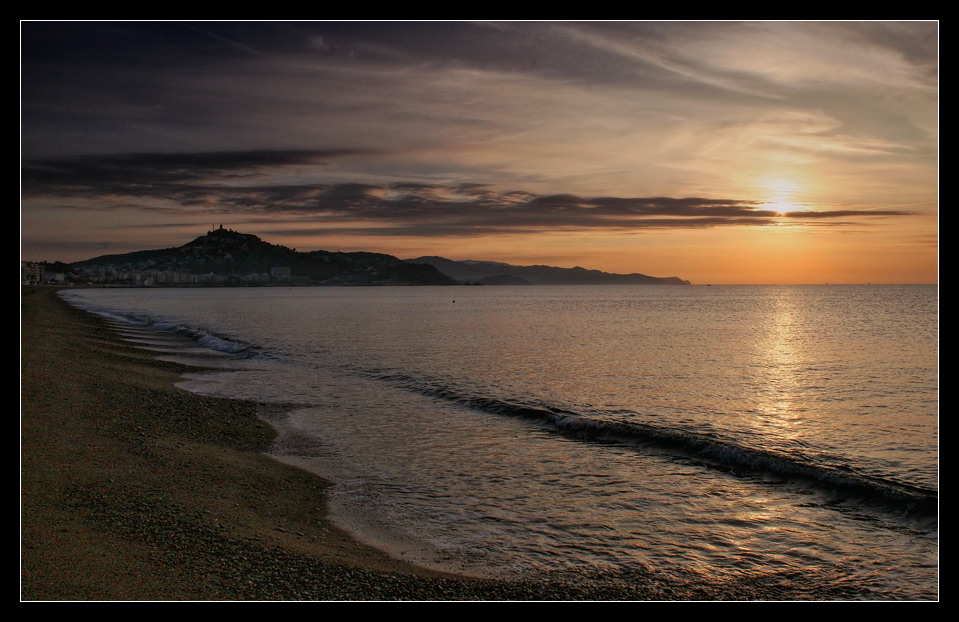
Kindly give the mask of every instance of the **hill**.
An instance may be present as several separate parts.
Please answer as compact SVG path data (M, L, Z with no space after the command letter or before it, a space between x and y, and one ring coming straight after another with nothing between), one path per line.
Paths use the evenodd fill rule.
M284 246L267 243L255 235L241 233L221 227L179 247L102 256L72 264L71 272L75 280L90 282L144 285L174 284L222 284L233 285L277 282L336 285L448 285L456 283L431 266L403 261L391 255L365 252L297 251Z

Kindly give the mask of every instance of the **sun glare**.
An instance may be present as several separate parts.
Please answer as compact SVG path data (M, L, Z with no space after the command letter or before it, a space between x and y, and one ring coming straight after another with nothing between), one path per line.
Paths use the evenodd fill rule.
M800 204L796 202L796 196L805 189L801 184L793 180L785 178L767 178L760 183L760 187L766 197L764 205L768 209L776 211L781 216L789 212L800 210L801 208Z

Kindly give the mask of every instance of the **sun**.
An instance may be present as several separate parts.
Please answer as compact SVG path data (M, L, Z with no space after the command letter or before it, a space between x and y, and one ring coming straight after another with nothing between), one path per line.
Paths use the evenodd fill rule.
M801 209L801 205L796 201L796 197L805 189L801 183L789 178L766 178L760 182L759 186L765 196L764 205L767 209L773 210L781 215Z

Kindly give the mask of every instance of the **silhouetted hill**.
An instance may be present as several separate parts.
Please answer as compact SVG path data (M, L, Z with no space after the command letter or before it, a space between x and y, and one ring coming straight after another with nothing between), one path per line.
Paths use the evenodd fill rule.
M435 256L426 256L407 260L415 264L430 264L442 273L459 282L477 282L487 284L530 284L543 285L596 284L658 284L689 285L689 281L674 277L654 277L636 273L630 274L618 274L586 269L581 267L565 268L538 265L532 266L520 266L497 262L468 260L457 261Z
M130 282L138 284L161 284L218 283L233 284L284 281L301 283L358 285L399 284L448 285L455 282L428 265L405 262L391 255L365 252L339 252L323 251L299 252L284 246L267 243L255 235L241 233L220 227L180 247L102 256L72 264L71 271L83 280L95 279L101 282Z

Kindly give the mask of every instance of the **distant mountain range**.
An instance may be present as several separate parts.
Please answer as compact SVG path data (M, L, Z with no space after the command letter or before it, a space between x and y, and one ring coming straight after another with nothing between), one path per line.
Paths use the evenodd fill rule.
M456 281L489 285L583 285L606 284L647 284L690 285L689 281L674 277L654 277L636 273L628 274L618 274L586 269L581 267L565 268L540 265L528 266L521 266L498 262L469 260L457 261L435 256L425 256L405 261L415 264L426 264L435 267L438 271Z
M284 246L267 243L255 235L241 233L221 227L179 247L101 256L69 265L69 280L90 283L143 285L190 285L197 284L244 285L277 283L335 285L443 285L466 284L501 285L611 284L690 284L676 277L659 278L638 274L612 274L578 267L522 266L486 261L458 261L432 256L401 260L391 255L365 252L298 251Z

